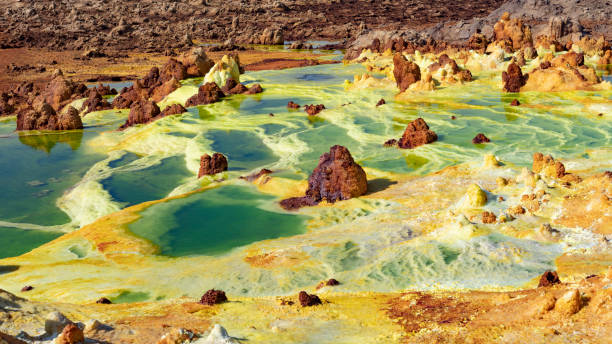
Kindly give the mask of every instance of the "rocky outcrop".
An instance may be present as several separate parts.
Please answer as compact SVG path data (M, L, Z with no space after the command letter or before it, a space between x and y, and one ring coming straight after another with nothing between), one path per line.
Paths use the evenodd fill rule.
M552 271L548 270L541 275L539 280L538 287L548 287L557 284L561 283L561 282L556 271Z
M317 166L309 177L308 188L304 197L299 197L291 198L281 201L281 206L286 209L290 210L305 206L314 205L324 200L330 203L355 197L361 196L367 192L367 180L365 172L354 160L347 148L337 145L330 148L330 152L322 154Z
M300 107L300 105L296 103L292 102L294 101L289 101L287 105L287 108L292 109L299 109Z
M129 115L127 121L118 129L122 130L135 125L148 123L154 120L161 112L159 108L155 102L141 99L131 105Z
M299 301L301 306L304 307L308 307L322 304L321 300L320 299L317 295L313 294L309 294L305 291L301 291L299 294Z
M173 104L168 106L161 112L161 113L159 117L160 118L172 115L181 114L187 112L187 111L182 105L178 104ZM157 119L159 118L154 118Z
M480 52L483 55L489 43L489 41L486 36L480 33L474 33L469 39L466 45L467 48L473 50Z
M245 94L249 94L249 95L261 93L263 92L263 89L261 85L259 84L255 84L249 88L245 93Z
M188 77L201 77L206 75L214 65L214 61L209 58L202 47L198 47L192 49L188 52L182 54L177 60L185 66Z
M325 106L322 104L315 105L312 104L308 105L304 105L305 111L309 116L314 116L321 112L321 111L325 109Z
M520 92L521 87L525 85L527 81L528 77L523 75L520 67L515 63L511 63L508 67L507 71L502 72L503 90L506 92Z
M83 84L78 84L66 79L62 75L58 75L50 82L46 86L42 92L40 97L40 101L51 105L55 111L59 111L66 105L72 101L78 99L83 98L87 96L88 88Z
M516 18L511 18L509 13L505 12L497 23L495 24L493 29L494 33L494 41L499 43L505 41L509 43L509 47L514 51L518 50L526 46L533 46L532 34L531 33L531 28L520 19Z
M84 344L84 337L83 330L73 323L71 323L64 327L61 333L58 337L55 342L57 344Z
M432 64L428 67L429 72L434 75L436 79L445 82L454 83L472 81L472 75L469 70L460 68L455 61L446 54L443 54L438 57L438 61Z
M220 290L210 289L201 297L200 303L206 305L213 305L223 303L228 301L225 292Z
M209 82L199 87L197 94L193 96L188 99L185 105L186 107L201 105L209 104L217 102L221 100L221 98L225 96L223 92L215 82Z
M533 173L539 174L545 176L549 178L557 179L569 183L577 183L581 181L580 177L576 175L565 172L565 167L563 163L554 159L550 154L545 156L541 153L538 152L533 154L533 160L532 169Z
M421 75L419 66L415 63L407 60L402 54L396 53L393 58L393 62L394 68L393 72L396 83L401 92L405 91L410 85L420 80L421 79Z
M92 88L89 93L89 95L87 99L84 103L81 110L85 115L91 112L112 109L112 105L106 101L96 88Z
M491 212L486 211L482 213L482 221L485 225L486 224L496 223L497 219L495 214Z
M103 297L99 299L96 302L96 304L112 304L112 301L105 297Z
M479 133L472 139L472 143L475 144L479 144L491 142L489 141L491 140L482 133Z
M227 159L223 154L219 153L215 153L211 156L206 154L201 157L200 163L200 167L198 177L199 178L205 175L212 175L223 172L223 171L227 171L228 167L228 163Z
M283 30L279 29L272 29L266 28L259 37L257 37L253 40L252 44L273 45L284 45L284 35Z
M37 109L31 108L27 111L22 112L17 115L17 131L28 130L68 130L83 129L81 118L77 110L72 107L66 107L59 115L53 107L46 103L42 103Z
M412 149L422 145L431 143L437 141L437 134L429 129L428 124L421 118L419 118L409 123L404 132L398 143L399 148L408 149Z
M376 107L382 106L382 105L386 104L386 101L382 98L377 102Z

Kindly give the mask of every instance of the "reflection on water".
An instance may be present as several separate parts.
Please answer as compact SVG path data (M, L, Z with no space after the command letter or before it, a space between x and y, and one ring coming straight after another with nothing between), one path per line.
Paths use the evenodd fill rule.
M38 132L34 133L28 132L18 132L20 142L35 149L41 150L45 152L50 153L54 146L58 143L62 143L66 144L74 150L78 150L81 144L83 137L83 133L80 129L76 131L56 132Z

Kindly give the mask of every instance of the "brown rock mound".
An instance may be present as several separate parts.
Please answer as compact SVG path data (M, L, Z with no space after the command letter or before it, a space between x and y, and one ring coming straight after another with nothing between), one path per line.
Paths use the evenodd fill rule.
M292 109L299 109L300 107L300 105L296 103L292 102L294 101L289 101L287 105L287 108Z
M541 275L539 282L538 287L546 287L561 283L561 282L556 271L552 271L548 270Z
M533 158L532 171L535 173L539 173L549 177L561 180L568 183L577 183L581 181L581 179L579 176L565 172L564 164L559 161L557 161L550 155L545 156L541 153L537 152L538 153L534 153Z
M52 106L55 111L59 111L66 105L72 101L77 99L87 97L88 88L83 84L76 84L60 75L58 75L53 80L48 83L40 96L41 102L44 102Z
M502 72L502 80L504 84L503 89L507 92L520 92L520 88L525 85L528 77L523 75L520 67L515 63L511 63L508 67L507 71Z
M71 323L65 326L62 332L58 337L54 343L61 344L80 344L84 343L84 337L83 330L79 328L76 324Z
M159 117L154 119L156 119L172 115L181 114L187 112L187 111L182 105L178 104L173 104L168 106L167 106L161 113Z
M301 291L299 294L299 300L302 307L306 307L323 304L322 303L320 299L317 295L313 294L309 294L305 291Z
M472 143L475 144L487 143L491 140L482 133L478 133L472 140Z
M410 149L415 148L422 145L431 143L437 141L437 134L429 129L428 125L421 117L409 123L403 135L398 142L398 147L405 149Z
M345 200L363 195L367 192L367 179L364 170L353 159L348 149L342 146L337 145L330 148L330 152L323 154L320 158L319 163L309 178L309 184L305 197L297 197L291 198L281 201L281 206L288 210L296 209L300 207L314 205L323 200L333 203L340 200Z
M90 90L89 95L87 99L84 103L82 107L82 111L85 110L84 114L87 114L91 112L104 110L111 109L112 105L106 101L98 91L99 90L95 88Z
M228 170L228 165L227 158L223 154L219 153L214 153L212 157L210 155L206 154L201 157L200 166L198 177L199 178L205 175L213 175Z
M96 301L97 304L112 304L112 300L111 302L108 298L103 297Z
M491 212L486 211L482 213L482 222L486 224L495 223L497 219L495 214Z
M407 60L401 53L396 53L393 58L394 70L394 75L396 83L399 88L401 92L405 91L410 85L420 80L421 79L421 75L419 66L415 63Z
M386 104L386 102L382 97L377 103L376 105L377 107L382 105Z
M42 103L37 110L31 108L27 111L22 112L17 115L17 130L69 130L82 129L83 125L81 119L77 110L72 107L65 109L61 114L57 114L51 105L46 103Z
M249 95L261 93L263 92L263 89L260 84L255 84L249 88L248 91L244 92L244 94L249 94Z
M128 118L124 124L119 128L121 130L134 125L148 123L154 120L161 112L158 106L152 101L140 100L133 103L130 108L130 112Z
M522 47L527 46L533 46L532 36L530 27L528 25L524 24L522 20L516 18L512 19L509 13L505 12L500 19L494 26L494 40L498 42L506 40L509 41L511 46L514 51L518 50Z
M199 87L198 93L188 99L185 106L194 106L214 103L220 101L224 94L222 90L213 82L209 82Z
M312 104L310 105L306 105L304 106L305 110L309 116L313 116L316 115L326 108L325 107L323 104L314 105Z
M220 290L210 289L201 297L200 303L206 305L213 305L223 303L228 301L225 292Z

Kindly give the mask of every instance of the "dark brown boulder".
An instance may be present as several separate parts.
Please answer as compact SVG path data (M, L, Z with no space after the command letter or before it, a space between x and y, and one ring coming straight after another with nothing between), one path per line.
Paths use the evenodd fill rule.
M485 35L484 35L480 33L474 33L469 39L466 45L468 49L474 50L483 53L485 52L487 45L488 47L489 42Z
M30 291L34 289L35 288L29 285L25 286L20 290L23 292L25 292Z
M142 87L146 88L150 88L155 86L155 85L159 83L160 76L160 72L158 68L156 67L152 67L147 74L143 78L139 80Z
M482 133L478 133L472 140L472 143L475 144L487 143L491 140Z
M132 104L139 101L143 99L138 91L133 86L128 87L122 90L121 94L115 97L112 103L113 108L118 109L125 109L130 108Z
M55 343L60 344L78 344L85 343L85 340L83 330L74 323L70 323L64 327L60 335L56 339Z
M333 278L329 279L326 283L327 286L335 286L340 285L340 282Z
M317 295L313 294L309 294L305 291L301 291L299 294L299 300L302 307L306 307L318 305L322 304L321 300L320 299Z
M248 94L249 89L244 85L242 83L238 83L236 86L229 90L229 94Z
M226 82L226 83L221 89L226 95L243 94L248 92L249 90L247 87L231 78L229 78Z
M542 274L539 281L538 287L546 287L561 283L561 282L556 271L552 271L548 270Z
M399 148L408 149L416 148L416 147L434 142L437 140L437 134L429 129L428 124L421 118L419 118L409 123L403 135L398 142Z
M98 304L112 304L112 300L111 302L108 298L105 297L103 297L99 299L95 302Z
M223 91L219 88L217 84L213 82L209 82L199 87L198 93L188 99L185 106L195 106L200 105L209 104L220 101L224 95Z
M131 126L139 124L144 124L153 121L161 112L158 106L152 101L142 100L133 103L130 108L130 112L128 118L124 124L119 128L121 130Z
M520 92L520 88L525 85L528 76L522 74L521 68L515 63L511 63L508 67L507 71L502 72L502 80L504 84L503 89L506 92Z
M306 206L314 205L323 200L332 203L341 200L345 200L363 195L367 192L367 179L364 170L353 159L348 149L342 146L337 145L330 148L330 152L322 155L317 166L313 171L309 179L309 185L305 196L291 198L281 201L281 205L284 209L291 210Z
M393 58L394 68L394 75L396 83L399 88L401 92L405 91L410 85L420 80L421 79L421 75L419 66L415 63L407 60L401 53L396 53Z
M213 305L223 303L228 301L225 292L220 290L210 289L201 297L200 303L206 305Z
M199 178L205 175L212 175L223 172L223 171L227 171L228 167L228 163L227 159L223 154L219 153L214 153L212 157L210 155L206 154L201 157L200 166L198 177Z
M58 129L53 130L70 130L83 129L82 121L78 111L74 107L70 106L67 108L58 115Z
M376 107L386 104L386 101L382 98L377 102Z
M58 75L46 85L45 89L42 92L41 97L42 101L50 105L57 111L61 110L68 103L73 100L79 99L87 96L88 88L83 84L76 84L60 75Z
M289 101L287 105L287 108L292 109L299 109L300 107L300 105L296 103L292 102L294 101Z
M513 106L519 106L521 105L519 101L516 99L514 99L511 103L510 105Z
M174 104L167 106L161 113L159 117L159 118L168 116L172 115L181 114L187 112L187 111L182 105L178 104Z
M106 101L98 91L96 87L90 90L89 95L87 99L84 103L82 107L81 111L85 110L84 114L87 114L91 112L104 110L111 109L112 105Z
M323 104L314 105L312 104L310 105L306 105L304 106L305 110L309 116L313 116L316 115L326 108L325 107Z
M160 85L148 90L151 100L158 102L162 101L166 96L173 92L181 86L178 80L174 78L174 77L164 82Z
M261 169L259 172L251 174L247 176L241 176L240 179L242 179L246 180L250 182L257 180L259 177L273 173L273 171L263 168L265 169Z
M245 92L245 94L249 94L249 95L261 93L263 92L263 89L260 84L255 84L249 88L248 91Z
M397 139L388 139L383 145L386 147L394 147L398 145L398 143Z
M117 93L117 92L114 88L110 88L110 86L105 86L101 84L98 84L98 85L95 89L100 95L105 96L112 95L116 95Z

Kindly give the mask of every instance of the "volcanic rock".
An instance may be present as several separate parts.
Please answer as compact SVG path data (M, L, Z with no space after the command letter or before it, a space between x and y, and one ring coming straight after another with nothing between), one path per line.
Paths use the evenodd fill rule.
M25 292L30 291L34 289L35 288L29 285L25 286L20 290L23 292Z
M224 95L223 91L219 88L217 84L213 82L209 82L199 87L197 94L193 96L188 99L185 106L195 106L200 105L209 104L220 101Z
M386 104L386 102L382 97L377 103L376 105L377 107L382 105Z
M397 86L398 86L401 92L405 91L410 85L420 80L421 79L421 75L419 66L415 63L407 60L401 53L396 53L393 58L394 70L393 71Z
M161 112L159 108L155 102L143 100L139 100L131 105L129 114L128 118L124 124L119 128L121 130L131 126L139 124L144 124L153 121L155 117L159 116Z
M180 62L175 59L171 58L162 66L159 75L159 79L162 83L170 80L173 78L177 80L182 80L188 77L187 68Z
M419 118L409 123L405 130L403 135L398 142L398 147L405 149L410 149L415 148L422 145L431 143L437 141L437 134L429 129L428 124L421 118Z
M54 109L48 103L42 103L37 110L31 108L27 111L22 112L17 115L17 130L69 130L82 129L83 127L81 119L77 110L72 107L66 108L59 116Z
M172 115L181 114L187 112L187 111L182 105L178 104L174 104L167 106L160 114L156 119Z
M563 163L554 159L550 154L545 156L541 153L537 152L538 153L534 153L533 158L532 171L539 174L544 175L550 178L560 179L560 180L571 183L576 183L581 181L581 178L579 176L568 173L565 172L565 167Z
M256 44L269 45L284 45L284 38L283 31L279 29L272 29L266 28L254 43Z
M521 105L519 101L516 99L514 99L511 103L510 105L513 106L519 106Z
M249 88L248 91L244 92L244 94L249 94L249 95L261 93L263 92L263 90L260 84L255 84Z
M495 214L491 212L486 211L482 213L482 222L486 224L495 223L497 219Z
M469 49L481 52L479 53L484 53L489 43L489 42L485 35L484 35L480 33L474 33L469 39L466 45L468 49Z
M99 299L95 302L98 304L112 304L112 300L111 302L108 298L103 297Z
M523 23L522 19L511 18L509 13L505 12L500 19L494 26L494 40L498 42L508 40L511 44L512 50L518 50L525 46L533 46L533 42L530 27Z
M219 153L214 153L212 157L210 155L206 154L201 157L200 166L198 177L199 178L205 175L212 175L223 172L228 170L228 165L227 158L223 154Z
M292 109L299 109L300 107L300 105L293 102L294 101L289 101L287 105L287 108Z
M260 178L261 176L266 175L273 173L273 171L263 168L265 169L261 169L259 172L251 174L247 176L241 176L240 179L242 179L246 180L250 182L254 181Z
M504 84L503 89L507 92L520 92L520 88L526 84L528 77L523 75L520 67L515 63L511 63L508 67L507 71L502 72L502 80Z
M382 145L385 147L394 147L398 145L398 140L396 139L389 139Z
M228 301L225 292L220 290L210 289L201 297L200 303L206 305L213 305L223 303Z
M482 133L478 133L472 140L472 143L475 144L487 143L491 140Z
M307 307L316 305L320 305L322 303L320 299L317 295L313 294L309 294L305 291L301 291L299 294L299 300L302 307Z
M83 104L82 111L84 110L84 114L87 114L91 112L104 110L111 109L112 105L105 100L96 88L90 90L89 95L87 99Z
M312 104L310 105L306 105L304 106L305 110L309 116L313 116L316 115L326 108L325 107L323 104L314 105Z
M76 325L72 323L65 326L62 332L58 337L55 342L57 344L84 344L84 337L83 330Z
M538 287L546 287L561 283L561 282L556 271L552 271L548 270L541 275L539 282Z

